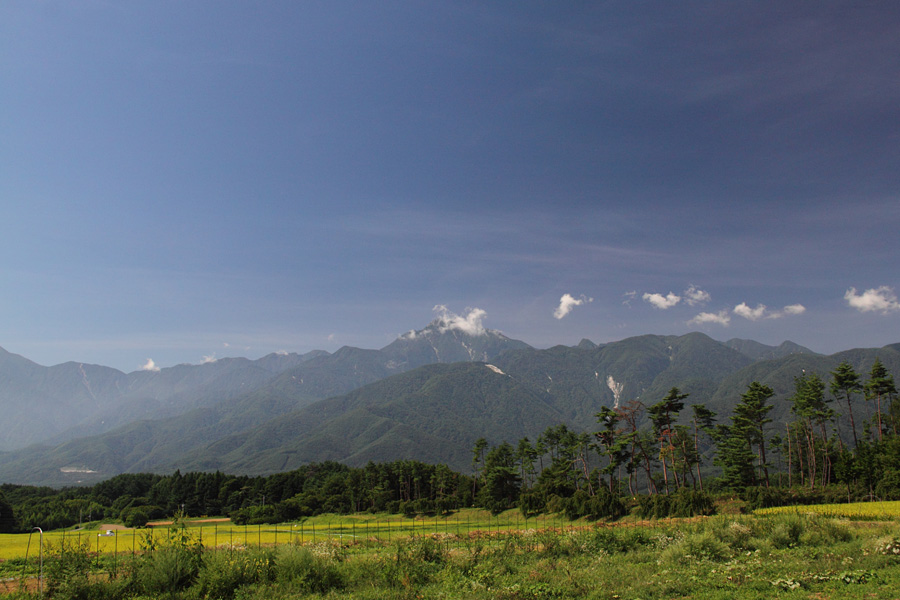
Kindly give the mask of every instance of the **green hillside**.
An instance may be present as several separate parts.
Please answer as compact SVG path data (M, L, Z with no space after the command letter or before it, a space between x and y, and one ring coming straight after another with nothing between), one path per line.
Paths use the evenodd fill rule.
M818 373L826 382L840 361L848 361L864 377L877 356L892 373L900 373L900 343L880 349L855 349L828 356L804 352L779 352L777 348L743 343L744 352L698 333L681 336L640 336L598 346L589 343L538 350L495 336L485 340L507 350L485 362L430 364L402 371L416 360L427 360L430 348L446 355L455 347L466 356L481 352L470 338L435 333L400 339L389 352L345 348L332 355L315 356L273 378L260 388L164 419L136 421L100 435L80 438L50 447L34 447L0 455L0 481L60 485L97 480L123 472L170 472L178 468L256 474L292 469L306 463L333 460L353 465L410 458L444 463L464 471L471 468L471 447L482 436L493 444L529 437L533 440L548 427L562 423L576 431L596 431L596 415L601 409L640 400L646 407L659 401L673 386L688 394L686 405L705 404L719 415L719 423L727 424L731 411L753 380L773 388L770 434L783 431L785 422L791 419L789 398L794 392L794 379L804 373ZM853 401L859 433L871 409L860 394ZM781 354L778 358L755 360L746 354L747 346L760 355ZM835 401L833 408L843 414L846 405ZM843 437L853 434L846 425L840 425ZM690 410L683 411L680 422L689 420ZM330 399L316 396L334 390ZM401 368L396 358L406 356Z

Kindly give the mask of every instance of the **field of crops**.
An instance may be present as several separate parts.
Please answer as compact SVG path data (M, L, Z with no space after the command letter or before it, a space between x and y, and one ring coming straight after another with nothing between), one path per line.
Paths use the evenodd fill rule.
M461 539L477 533L487 535L496 532L571 527L572 523L558 515L524 519L516 509L494 516L484 510L461 510L449 516L438 516L409 518L397 515L324 515L299 522L276 525L235 525L227 521L202 519L184 521L184 525L195 540L205 548L228 547L257 547L291 543L313 543L330 540L348 544L382 543L415 536L433 535ZM92 551L101 554L136 553L168 535L170 525L166 523L143 529L103 529L101 524L95 523L83 529L47 532L43 534L45 547L59 546L63 539L89 545ZM38 531L31 534L0 534L0 561L37 555L40 537Z
M884 520L900 518L900 501L887 501L885 502L867 502L840 504L826 504L795 506L788 506L759 509L753 512L757 515L802 514L813 514L836 518L842 518L866 520Z

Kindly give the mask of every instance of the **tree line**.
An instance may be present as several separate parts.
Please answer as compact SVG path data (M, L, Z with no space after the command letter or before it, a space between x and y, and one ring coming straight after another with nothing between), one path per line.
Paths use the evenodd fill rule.
M814 372L795 377L793 394L787 398L791 417L782 431L775 430L770 415L774 390L754 380L742 395L727 423L717 421L717 415L702 404L694 404L685 412L687 394L674 387L654 405L635 400L599 410L592 431L577 431L563 424L549 427L533 441L528 438L492 445L482 437L472 447L472 474L458 473L446 465L409 460L368 464L358 469L334 462L310 464L290 472L254 477L216 473L122 474L90 487L57 489L6 484L0 486L0 532L16 531L38 526L49 530L91 521L116 519L134 527L178 513L186 516L227 515L236 523L284 522L322 513L385 512L412 514L445 513L472 505L497 512L518 506L525 514L564 512L571 517L617 517L628 511L628 498L638 498L641 512L650 515L708 512L711 508L709 492L738 491L755 506L830 498L900 498L900 404L893 377L877 358L865 378L844 361L825 380ZM862 398L873 408L859 428L853 409ZM846 408L850 431L841 431L842 409Z
M563 425L548 428L533 442L523 437L515 448L507 443L490 448L485 440L477 441L473 453L477 504L493 510L511 506L515 497L523 512L564 510L575 516L615 516L624 509L615 501L622 496L644 496L646 504L665 503L660 497L674 494L694 498L688 502L706 506L702 492L743 491L755 503L769 504L798 500L798 494L809 500L840 493L845 499L900 498L900 404L894 379L878 358L865 378L843 361L825 382L817 373L804 373L794 379L794 393L786 399L792 415L781 432L773 428L774 389L754 380L736 403L728 422L717 422L717 415L701 403L690 406L690 414L684 414L688 395L673 387L661 400L651 405L634 400L617 407L602 407L593 433L574 431ZM853 409L861 398L874 409L859 429ZM850 430L841 431L845 407ZM717 472L715 479L704 482L703 473Z
M227 515L237 523L282 522L323 513L380 512L445 512L472 505L472 477L455 472L445 465L426 464L412 459L386 463L371 463L359 469L334 462L309 464L290 472L254 477L202 472L176 473L166 476L155 474L122 474L89 487L70 487L58 490L52 488L7 484L0 485L0 532L12 532L37 526L47 529L69 527L92 521L120 520L129 526L142 526L150 521L178 514L190 517Z

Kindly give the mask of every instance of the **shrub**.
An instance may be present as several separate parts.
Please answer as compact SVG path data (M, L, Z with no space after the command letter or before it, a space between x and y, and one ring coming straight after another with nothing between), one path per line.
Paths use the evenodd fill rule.
M615 554L631 552L649 543L649 539L642 531L634 529L624 530L602 529L598 529L589 533L585 546L588 551L595 553Z
M801 537L801 543L806 545L817 546L828 546L843 542L847 542L853 539L853 535L850 529L843 523L836 519L821 517L814 517L806 519L806 530Z
M202 547L184 527L177 525L168 530L167 537L160 542L148 537L145 547L146 554L138 564L134 573L135 585L138 589L152 596L172 595L191 586L197 578L202 562Z
M707 492L683 488L670 495L657 494L638 497L638 514L643 518L691 517L691 516L715 514L715 506L712 498Z
M669 516L682 517L688 517L700 515L708 516L716 513L715 506L712 498L709 494L702 491L686 488L682 488L672 496Z
M237 589L245 585L271 581L274 577L274 560L273 551L266 549L252 549L254 550L231 551L221 550L204 553L203 562L196 579L197 591L201 597L228 600L233 599Z
M742 520L726 520L725 519L712 521L706 524L706 529L714 533L717 538L734 550L755 550L757 545L753 541L753 528L746 522Z
M719 561L726 559L731 555L730 548L709 529L685 535L682 539L668 546L662 553L661 558L663 562L687 564L700 560Z
M343 588L344 583L334 557L316 551L315 547L287 545L278 548L275 560L277 568L277 581L287 583L305 593L325 593Z
M90 593L91 584L89 577L92 566L92 557L90 551L90 543L88 538L78 539L71 537L63 537L57 544L47 543L48 556L44 566L45 580L45 590L49 596L62 598L85 597Z
M423 585L431 581L436 573L440 570L447 557L446 549L438 542L430 538L421 538L397 544L394 556L382 561L381 572L384 582L391 587L402 587L406 588Z
M778 518L771 532L769 538L775 548L783 549L793 547L799 544L801 535L804 530L803 522L799 516L795 515L785 515Z
M518 505L523 516L527 518L541 512L544 508L545 504L543 496L537 493L530 491L521 493Z

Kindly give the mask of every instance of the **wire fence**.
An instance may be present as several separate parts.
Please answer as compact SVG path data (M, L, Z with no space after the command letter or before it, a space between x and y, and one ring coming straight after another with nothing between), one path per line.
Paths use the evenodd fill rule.
M439 548L451 555L456 552L473 556L489 548L503 552L552 552L556 549L582 548L598 533L602 537L608 535L601 529L624 528L621 534L647 537L649 530L668 530L670 524L654 520L607 522L571 521L560 513L526 518L515 510L494 517L480 511L463 511L452 515L385 518L373 515L322 516L292 523L237 525L224 520L192 520L153 524L148 528L130 529L109 525L100 529L44 532L41 559L33 544L31 554L7 561L6 566L16 570L0 568L0 592L25 591L41 594L60 581L69 581L70 573L80 573L84 581L118 581L123 577L147 578L149 572L187 557L187 563L198 558L200 565L241 564L249 560L255 565L259 560L280 569L279 559L269 563L270 557L292 556L293 551L283 545L307 546L315 556L349 556L387 551L397 556L410 557ZM199 556L210 552L210 562Z
M80 546L87 542L96 555L136 554L155 547L166 540L174 527L182 530L204 549L257 547L278 545L315 543L327 540L351 546L379 545L414 537L430 536L446 540L466 540L475 537L492 537L512 532L553 528L576 528L572 523L555 515L543 515L527 518L518 514L490 518L448 517L440 516L409 519L375 520L352 518L277 524L236 525L228 522L203 523L189 522L182 525L157 524L141 529L116 528L107 530L56 532L45 534L45 544L52 547L54 540L76 542Z

